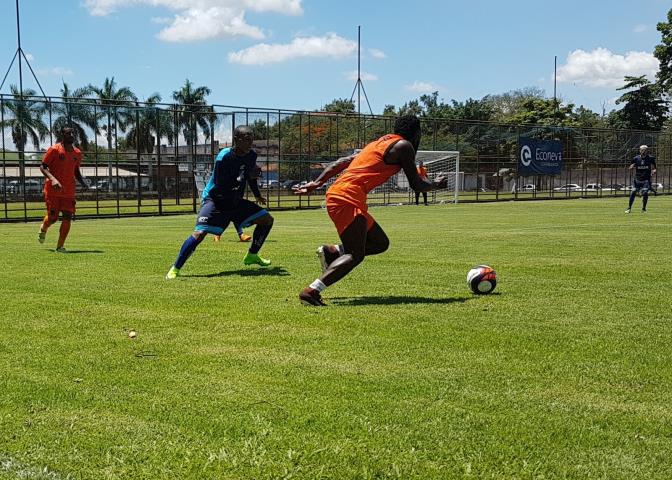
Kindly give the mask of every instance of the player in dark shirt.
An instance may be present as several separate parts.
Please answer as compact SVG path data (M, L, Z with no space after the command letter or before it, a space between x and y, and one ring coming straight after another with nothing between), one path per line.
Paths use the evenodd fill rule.
M656 165L655 158L648 154L648 145L640 145L640 154L635 157L628 169L635 169L635 175L633 183L633 188L629 199L629 203L628 207L625 211L626 215L630 213L637 193L639 192L642 197L642 212L645 213L647 208L649 190L652 189L651 185L652 177L656 172Z
M260 257L258 253L271 230L274 218L265 209L254 203L243 198L246 184L248 183L257 203L264 205L266 201L259 191L257 180L260 170L256 164L257 153L252 149L253 136L251 129L246 126L239 126L233 131L233 147L224 149L217 155L214 168L210 179L204 190L202 207L198 214L194 232L184 241L176 261L167 274L165 279L176 279L180 274L180 269L208 233L221 235L231 221L244 228L252 224L256 224L251 245L243 261L245 265L256 264L263 267L270 265L271 261Z

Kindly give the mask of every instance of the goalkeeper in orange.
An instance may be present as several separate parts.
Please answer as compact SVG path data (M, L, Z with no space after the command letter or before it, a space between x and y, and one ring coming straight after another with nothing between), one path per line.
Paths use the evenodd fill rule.
M299 293L301 303L314 306L325 306L320 294L324 289L342 279L368 256L382 253L389 248L389 239L381 227L368 212L367 194L403 169L411 187L416 191L422 192L445 187L446 178L437 178L433 183L422 179L416 170L415 157L421 138L421 127L419 119L411 114L397 118L394 127L394 133L385 135L367 145L362 151L329 164L315 180L295 189L296 195L308 194L336 175L341 174L326 192L326 209L337 230L341 241L341 245L321 245L317 251L324 273Z

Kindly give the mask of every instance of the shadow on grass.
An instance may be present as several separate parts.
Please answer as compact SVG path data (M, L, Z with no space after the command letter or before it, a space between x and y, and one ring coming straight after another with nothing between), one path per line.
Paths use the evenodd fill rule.
M281 267L276 267L260 268L250 267L250 268L227 271L223 271L218 273L194 275L182 275L183 278L210 278L234 276L239 276L243 277L250 276L289 276L290 274L288 271Z
M105 252L101 250L68 250L64 253L67 254L101 254ZM50 251L55 252L54 248Z
M348 305L352 306L367 305L389 305L412 304L442 304L463 303L472 299L475 297L449 298L423 297L416 296L366 296L362 297L336 297L329 300L335 305Z

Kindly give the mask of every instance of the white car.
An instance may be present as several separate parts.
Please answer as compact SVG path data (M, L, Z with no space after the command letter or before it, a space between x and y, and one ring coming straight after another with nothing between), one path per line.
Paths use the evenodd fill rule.
M559 187L554 188L553 190L557 192L582 191L583 189L580 185L576 184L566 184Z
M584 188L585 191L597 191L602 190L602 186L601 184L593 183L588 183L590 184L586 184L586 186Z
M526 185L522 185L519 190L522 191L526 191L531 192L536 191L536 186L533 184L524 184Z

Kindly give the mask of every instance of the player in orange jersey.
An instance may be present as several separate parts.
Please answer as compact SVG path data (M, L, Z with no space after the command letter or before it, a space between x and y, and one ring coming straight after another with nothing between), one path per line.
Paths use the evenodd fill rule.
M388 134L368 144L362 151L329 164L315 180L295 189L296 194L307 194L320 187L329 179L341 173L326 194L326 209L339 234L341 245L323 245L317 249L322 264L323 275L299 293L300 301L306 305L325 306L320 294L325 288L340 280L364 260L365 256L378 254L388 250L389 238L368 212L367 194L372 190L403 169L412 188L417 191L426 191L438 188L445 188L446 178L437 178L433 183L422 179L418 174L415 164L415 155L421 139L420 120L412 114L396 119L393 134Z
M424 167L424 163L421 159L418 163L417 170L419 176L424 180L428 180L427 168ZM424 205L427 206L428 204L427 195L427 191L423 191L415 190L415 204L418 205L419 201L420 194L424 195L423 196Z
M63 214L62 218L56 252L65 253L64 244L70 229L75 212L76 179L85 189L88 187L80 171L82 155L80 150L74 146L74 132L72 128L66 127L61 132L62 141L48 148L39 171L47 178L44 188L44 196L47 209L47 213L41 225L38 236L38 242L44 243L48 228L58 220L59 213Z

